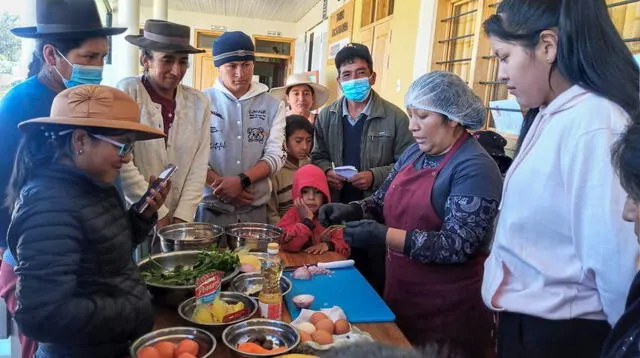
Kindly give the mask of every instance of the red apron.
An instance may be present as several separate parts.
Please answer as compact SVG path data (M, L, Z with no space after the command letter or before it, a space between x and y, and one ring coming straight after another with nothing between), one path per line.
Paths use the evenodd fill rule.
M0 297L5 300L7 307L11 317L14 315L18 305L16 294L15 296L18 277L14 271L14 267L5 261L3 260L0 264ZM21 345L21 358L30 358L34 357L37 347L37 342L23 335L21 331L11 332L11 336L17 333L19 341ZM11 330L15 329L11 318L10 323Z
M386 281L384 295L385 300L396 315L396 322L412 344L419 346L432 342L449 345L453 348L461 350L471 357L493 357L493 347L491 338L492 316L481 299L481 286L485 256L475 256L460 264L424 264L412 261L402 253L388 249L386 263ZM461 146L471 136L464 134L457 141L445 157L436 168L422 169L416 170L413 163L402 169L394 179L384 198L384 217L386 226L406 230L418 230L437 231L441 230L442 222L430 200L435 181L439 173Z

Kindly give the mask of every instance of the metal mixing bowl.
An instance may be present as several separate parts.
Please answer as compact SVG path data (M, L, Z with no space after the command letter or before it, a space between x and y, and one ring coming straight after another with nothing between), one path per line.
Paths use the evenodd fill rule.
M266 252L268 243L273 242L279 242L285 231L277 226L259 223L237 223L225 227L228 248L234 250L240 247L245 247L251 251Z
M258 305L256 301L249 296L236 292L226 292L224 291L219 294L220 299L229 304L237 304L238 302L242 302L245 308L249 309L250 313L236 320L227 323L209 324L198 323L192 319L193 313L195 309L197 301L196 297L189 298L178 306L178 313L182 319L186 321L190 325L207 330L219 338L227 327L240 322L245 321L253 317L258 310Z
M177 307L188 298L193 297L195 293L195 285L180 286L174 285L165 285L147 282L146 284L149 290L154 297L155 302L160 305L170 307ZM198 255L201 251L176 251L176 252L157 254L153 256L153 261L148 257L138 262L139 271L154 270L158 267L156 263L168 271L179 265L187 266L191 266L196 262ZM228 284L239 272L239 267L236 267L234 271L225 275L222 280L222 286Z
M132 358L136 357L139 350L147 346L153 345L162 341L168 341L176 344L185 339L190 339L196 341L199 346L199 351L197 356L200 358L211 358L216 348L217 342L215 337L207 331L198 328L190 327L172 327L169 328L153 331L137 339L130 347L130 354Z
M207 223L199 223L184 223L169 225L162 228L157 231L157 235L160 241L161 247L163 252L169 252L187 250L197 250L201 249L214 248L219 246L219 240L223 237L224 229L219 226Z
M248 294L250 286L254 285L258 285L262 286L263 276L262 278L261 273L255 272L251 273L247 273L241 274L237 276L231 281L229 289L235 292L239 292L254 297L258 297L259 291L252 294ZM283 296L287 294L291 290L292 284L290 280L286 277L282 276L280 280L280 288Z
M261 357L267 357L286 354L295 348L300 343L300 337L296 329L290 324L275 320L261 319L251 319L228 327L222 334L222 340L234 356L246 358ZM246 341L257 334L262 334L272 341L278 346L287 345L287 350L272 354L257 354L241 352L237 350L237 345Z

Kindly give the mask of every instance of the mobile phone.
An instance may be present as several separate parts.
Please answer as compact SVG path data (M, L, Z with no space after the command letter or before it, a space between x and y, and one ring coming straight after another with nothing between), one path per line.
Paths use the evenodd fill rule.
M162 172L158 176L151 185L147 191L137 203L136 205L137 209L136 211L140 214L147 209L148 205L146 199L152 195L151 190L159 191L161 185L169 180L174 173L178 168L173 164L168 164Z

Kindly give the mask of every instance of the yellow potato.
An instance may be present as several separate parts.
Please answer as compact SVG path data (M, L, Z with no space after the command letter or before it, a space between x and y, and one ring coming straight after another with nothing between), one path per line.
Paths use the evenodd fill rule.
M218 297L212 304L198 304L193 314L192 319L198 323L207 324L222 323L223 318L228 314L236 312L244 309L244 305L241 301L236 304L228 304Z

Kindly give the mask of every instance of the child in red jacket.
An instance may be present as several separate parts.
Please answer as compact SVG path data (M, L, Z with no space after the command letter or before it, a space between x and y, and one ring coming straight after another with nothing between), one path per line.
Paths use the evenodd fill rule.
M305 252L313 254L321 254L328 251L334 251L346 257L350 256L350 248L343 239L343 229L327 230L321 225L317 218L318 209L324 204L330 202L330 194L325 174L319 167L309 164L298 169L294 175L292 189L293 200L294 204L280 220L277 225L285 230L284 238L281 243L282 249L289 252L298 252L304 249Z

